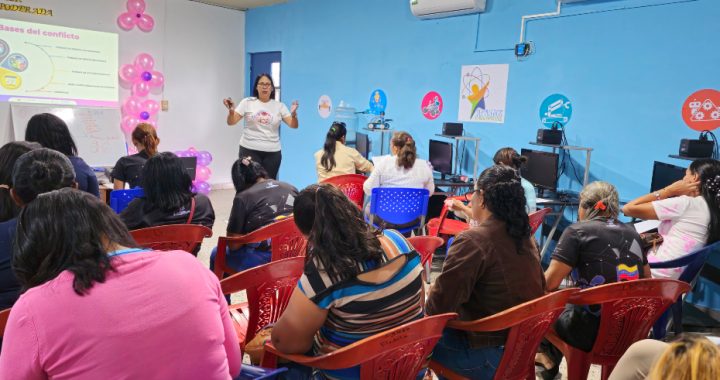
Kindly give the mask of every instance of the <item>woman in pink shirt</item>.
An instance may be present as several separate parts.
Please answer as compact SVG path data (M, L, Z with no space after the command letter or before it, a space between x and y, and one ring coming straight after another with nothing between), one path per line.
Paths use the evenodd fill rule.
M0 356L0 379L230 379L240 373L241 355L238 342L218 280L191 255L180 251L164 252L139 249L124 225L109 207L93 196L74 189L64 189L42 194L24 208L19 216L13 265L23 292L11 311Z

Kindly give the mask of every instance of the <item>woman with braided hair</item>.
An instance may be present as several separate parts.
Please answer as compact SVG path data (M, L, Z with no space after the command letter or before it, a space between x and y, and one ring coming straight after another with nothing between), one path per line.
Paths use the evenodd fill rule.
M341 122L333 122L327 134L323 149L314 153L318 181L322 181L328 178L345 174L354 174L357 172L368 173L373 170L373 165L356 150L345 145L347 132L345 123Z
M442 271L431 289L426 305L426 314L432 315L456 311L462 320L471 321L491 315L544 295L544 282L537 249L531 236L531 230L526 209L525 194L516 170L505 165L496 165L484 170L476 181L471 201L472 218L479 224L459 234L449 250ZM465 377L476 379L492 379L503 352L507 331L487 333L467 332L446 328L434 350L432 359Z
M663 239L662 243L649 253L648 257L651 262L666 261L681 257L705 245L712 244L720 239L720 161L712 159L699 159L692 162L684 178L656 192L642 196L626 204L623 208L623 213L628 216L648 220L661 220L658 230ZM657 269L652 271L653 277L677 279L682 272L682 268L674 269Z
M552 256L550 267L544 272L548 291L556 290L563 279L572 273L572 279L576 287L587 288L604 284L650 277L650 270L646 256L642 250L640 237L634 227L623 223L617 220L619 212L619 198L616 188L607 182L596 181L584 187L580 194L579 211L579 221L565 229ZM573 346L588 352L593 348L600 320L598 308L579 305L568 305L556 322L554 327L559 336ZM543 378L554 378L563 355L548 342L544 341L536 361L547 369L542 374Z

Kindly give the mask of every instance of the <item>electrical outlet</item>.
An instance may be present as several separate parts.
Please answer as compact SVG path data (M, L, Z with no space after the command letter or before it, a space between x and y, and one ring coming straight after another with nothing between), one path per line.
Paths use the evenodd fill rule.
M169 104L168 100L161 100L161 110L164 111L168 111L169 105Z

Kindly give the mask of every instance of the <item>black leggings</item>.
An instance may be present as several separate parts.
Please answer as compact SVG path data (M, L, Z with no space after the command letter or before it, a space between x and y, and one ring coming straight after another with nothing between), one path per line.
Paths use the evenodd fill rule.
M239 146L239 158L250 156L253 161L260 163L268 173L270 179L277 179L277 177L282 157L281 151L273 152L259 151L246 148L242 146Z

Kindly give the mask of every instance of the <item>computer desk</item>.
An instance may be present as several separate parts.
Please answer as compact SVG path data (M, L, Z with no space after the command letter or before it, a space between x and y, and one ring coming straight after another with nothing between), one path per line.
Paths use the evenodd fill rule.
M547 215L557 215L556 219L551 228L551 230L547 237L546 237L541 249L540 254L541 259L542 259L550 243L551 239L558 227L562 216L567 207L579 207L579 200L575 197L571 197L563 199L555 198L541 198L539 197L535 199L538 209L546 207L554 207L558 206L561 208L556 212L552 212Z
M458 195L458 190L465 188L472 190L474 186L474 182L455 182L447 180L438 179L434 179L434 182L436 189L435 193L454 195ZM446 192L438 191L438 188L447 188L449 191Z

